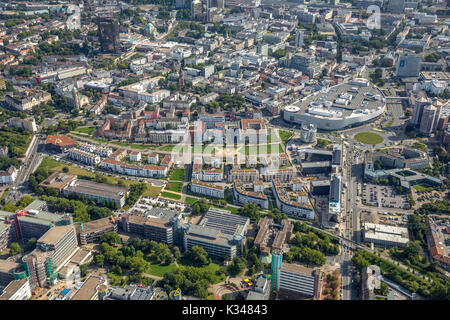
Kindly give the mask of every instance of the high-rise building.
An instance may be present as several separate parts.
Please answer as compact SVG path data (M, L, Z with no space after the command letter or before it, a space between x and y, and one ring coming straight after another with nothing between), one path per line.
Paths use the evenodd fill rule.
M315 56L310 53L303 52L297 54L292 57L291 66L293 68L302 71L302 73L307 75L311 78L315 77L316 76L320 73L320 64L316 63Z
M303 123L301 127L300 134L300 138L302 142L307 143L316 143L317 127L315 124L309 123Z
M272 252L272 290L276 290L278 291L280 287L280 283L279 278L280 280L280 272L282 265L282 258L283 254L282 251L281 251L276 250Z
M203 5L201 0L193 0L191 3L191 16L193 20L199 20L203 19Z
M397 13L403 13L405 9L405 0L390 0L388 1L387 10L388 12Z
M24 268L27 276L29 276L32 287L42 287L48 284L52 285L58 276L58 271L77 249L77 238L75 228L72 224L65 226L56 226L48 230L37 242L36 249L22 258Z
M258 44L257 47L257 54L263 55L264 56L268 56L268 44Z
M224 8L224 6L225 0L206 0L206 8L207 10L211 8L225 9Z
M101 51L105 53L118 53L120 50L119 29L119 25L116 19L112 17L105 16L101 17L99 15L97 22L98 27L99 39L101 46Z
M295 47L300 48L303 46L304 36L304 30L299 30L296 32L295 41Z
M407 55L400 56L398 59L396 69L396 76L399 77L418 77L420 72L422 62L422 58L420 55L412 54L405 54Z
M410 100L411 106L412 104L414 108L413 110L413 114L411 119L411 123L414 125L419 125L422 117L423 109L425 106L430 104L430 100L425 96L427 95L414 94L414 91L411 95Z
M175 5L177 9L181 9L186 7L186 2L189 0L175 0Z
M224 9L225 5L225 0L215 0L215 6L220 9Z
M290 264L286 263L280 268L279 277L279 289L284 291L291 292L295 294L299 294L303 296L315 298L316 299L320 297L321 285L321 273L320 269L316 269L305 267L301 265L295 264Z
M434 132L435 132L438 122L441 108L438 106L432 105L428 105L423 108L422 118L421 118L419 130L421 134L429 135Z

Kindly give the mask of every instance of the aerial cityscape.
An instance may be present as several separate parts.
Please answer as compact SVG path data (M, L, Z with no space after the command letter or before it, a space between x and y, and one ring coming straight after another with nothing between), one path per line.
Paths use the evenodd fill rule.
M278 300L450 300L450 0L44 0L34 1L12 0L0 2L0 304L6 300L160 300L198 301L225 300L251 303ZM215 316L224 310L196 309L190 305L182 314ZM260 304L256 308L235 312L265 314L268 305Z

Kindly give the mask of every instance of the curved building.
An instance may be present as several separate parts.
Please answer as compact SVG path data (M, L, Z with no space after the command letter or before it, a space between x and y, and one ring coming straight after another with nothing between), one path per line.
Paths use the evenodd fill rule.
M360 78L348 82L340 84L322 91L317 92L304 98L299 102L284 108L283 119L288 122L303 124L312 124L321 130L337 130L357 126L372 121L382 115L386 110L386 104L382 93L377 87L370 84L368 80Z
M317 128L315 124L311 123L303 123L301 126L300 134L300 138L302 142L307 143L315 143L316 141Z

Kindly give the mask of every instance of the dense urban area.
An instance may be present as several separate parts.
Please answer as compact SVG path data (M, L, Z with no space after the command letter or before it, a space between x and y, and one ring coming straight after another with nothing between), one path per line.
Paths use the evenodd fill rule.
M450 2L445 0L135 0L26 1L14 0L0 2L0 300L450 300Z

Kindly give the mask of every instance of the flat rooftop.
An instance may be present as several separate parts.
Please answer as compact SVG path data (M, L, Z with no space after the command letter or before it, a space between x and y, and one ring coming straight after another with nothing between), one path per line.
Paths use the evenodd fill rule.
M90 250L84 248L80 248L71 258L70 260L71 262L79 265L91 252Z
M289 107L288 111L302 114L309 113L313 116L321 116L322 113L326 113L332 118L344 118L357 115L359 114L353 111L359 110L372 112L384 106L384 102L382 100L382 94L379 89L371 84L367 86L360 86L350 83L343 83L325 90L316 92L306 97L299 102ZM379 101L373 98L379 96ZM341 103L348 101L346 105Z
M66 187L69 183L77 178L77 176L75 175L57 172L54 172L46 179L39 184L39 186L47 188L54 188L60 190L61 190Z
M203 218L200 222L199 225L219 230L226 234L233 235L239 232L241 228L249 223L249 218L234 214L232 215L230 211L216 208L210 208Z
M310 268L297 264L282 263L281 271L285 271L288 272L301 274L308 275L312 276L314 271L317 269L313 268Z
M23 278L25 279L15 280L13 281L8 284L4 290L2 295L0 295L0 300L8 300L25 284L28 280L28 278Z
M20 265L21 264L10 261L4 260L0 260L0 272L7 273L9 273L13 271L20 266Z
M47 231L44 235L39 238L38 243L41 243L51 245L56 245L67 233L71 232L71 230L75 227L72 225L69 225L65 226L56 226Z
M128 190L127 188L106 184L99 183L87 180L77 179L69 184L69 186L65 189L71 192L80 193L84 194L93 195L105 198L110 198L119 200L124 197Z
M81 287L75 294L72 298L71 300L91 300L94 295L96 294L97 290L96 291L97 286L98 286L104 283L104 282L103 278L95 276L89 276L89 278L85 281Z
M95 220L83 223L82 223L84 231L83 229L80 233L90 233L102 230L113 226L117 223L113 222L112 217L106 217L99 219Z

